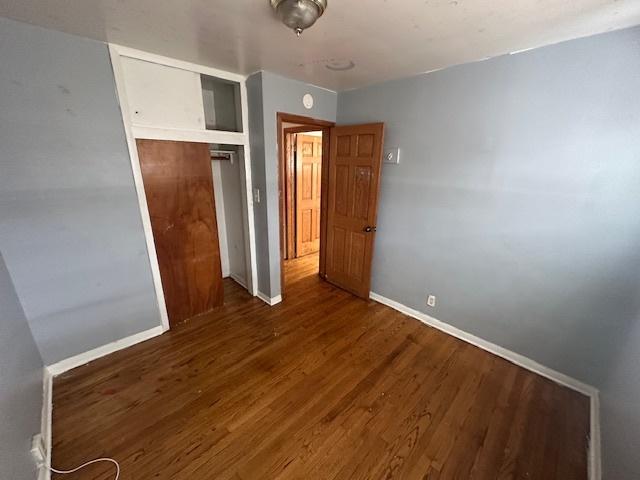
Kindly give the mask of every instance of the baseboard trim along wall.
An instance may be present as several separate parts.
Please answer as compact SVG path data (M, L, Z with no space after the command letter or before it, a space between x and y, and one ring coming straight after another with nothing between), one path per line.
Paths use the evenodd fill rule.
M164 333L165 329L161 325L153 328L107 344L102 346L66 359L43 368L43 401L41 423L41 432L44 443L46 454L46 460L45 467L39 469L37 480L50 480L51 474L49 468L51 464L52 436L52 414L53 378L58 375L102 357L158 336Z
M590 397L590 433L588 459L589 475L589 480L601 480L601 459L599 405L599 393L596 388L564 374L544 366L533 360L450 325L412 308L371 291L370 298L418 320L425 324L491 353L519 366L551 380L561 385Z
M236 274L232 273L228 276L237 283L244 288L248 290L247 284L246 284L245 280Z
M263 293L259 291L257 293L258 298L259 298L266 303L271 306L277 305L277 304L282 302L282 296L280 295L275 296L277 297L269 297Z
M49 468L51 463L52 429L52 401L53 377L46 366L43 369L43 399L41 417L41 433L45 449L45 465L39 468L37 480L50 480L51 476L51 472Z
M160 335L165 331L161 325L153 328L124 338L107 344L77 355L53 364L46 367L51 375L55 377L65 372L117 351L127 348L136 344Z
M371 291L370 298L418 320L427 325L444 332L507 360L519 366L585 395L590 398L590 432L588 460L589 461L589 480L601 480L601 461L599 393L596 388L540 364L526 357L459 329L400 303ZM107 355L160 335L164 332L162 325L141 332L45 367L43 371L43 400L41 428L46 450L46 467L50 466L52 439L52 403L53 377ZM281 295L271 298L259 291L257 296L271 307L283 301ZM38 480L50 480L51 476L49 468L41 468L38 473Z
M589 456L589 480L602 480L601 448L600 421L600 415L599 394L597 391L591 396L590 421Z

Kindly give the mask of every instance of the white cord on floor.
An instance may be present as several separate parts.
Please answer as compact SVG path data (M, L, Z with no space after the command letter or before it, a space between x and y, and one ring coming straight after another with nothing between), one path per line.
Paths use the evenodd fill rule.
M116 475L114 480L118 480L120 473L120 467L117 461L111 458L99 458L87 462L77 467L70 470L58 470L50 466L51 471L58 474L68 474L73 473L89 465L100 462L109 462L113 463L116 467Z

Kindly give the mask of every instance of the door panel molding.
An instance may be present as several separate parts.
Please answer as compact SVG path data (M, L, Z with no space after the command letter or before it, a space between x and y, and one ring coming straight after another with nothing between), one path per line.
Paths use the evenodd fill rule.
M295 202L296 222L296 258L318 252L320 248L321 186L322 144L322 138L299 133L295 136L297 145L295 158L296 168L295 182L296 188Z
M363 298L369 299L371 276L371 266L373 253L382 160L382 147L384 138L384 125L380 123L362 125L340 126L332 127L330 135L330 155L328 169L328 179L326 217L327 221L326 240L326 280Z

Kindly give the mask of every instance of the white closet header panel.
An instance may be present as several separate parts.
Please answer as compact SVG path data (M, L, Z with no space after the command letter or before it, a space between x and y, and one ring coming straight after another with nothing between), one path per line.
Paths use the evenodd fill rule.
M205 121L200 74L190 71L128 57L121 57L123 74L131 120L134 126L188 130L205 130Z

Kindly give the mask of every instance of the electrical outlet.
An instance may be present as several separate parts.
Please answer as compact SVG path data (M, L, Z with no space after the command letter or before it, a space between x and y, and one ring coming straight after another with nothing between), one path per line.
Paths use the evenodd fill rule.
M36 434L32 439L32 444L31 453L32 457L38 468L44 467L46 460L46 451L43 438L41 434Z
M436 296L432 295L429 295L427 299L427 305L431 307L435 307L436 303Z

